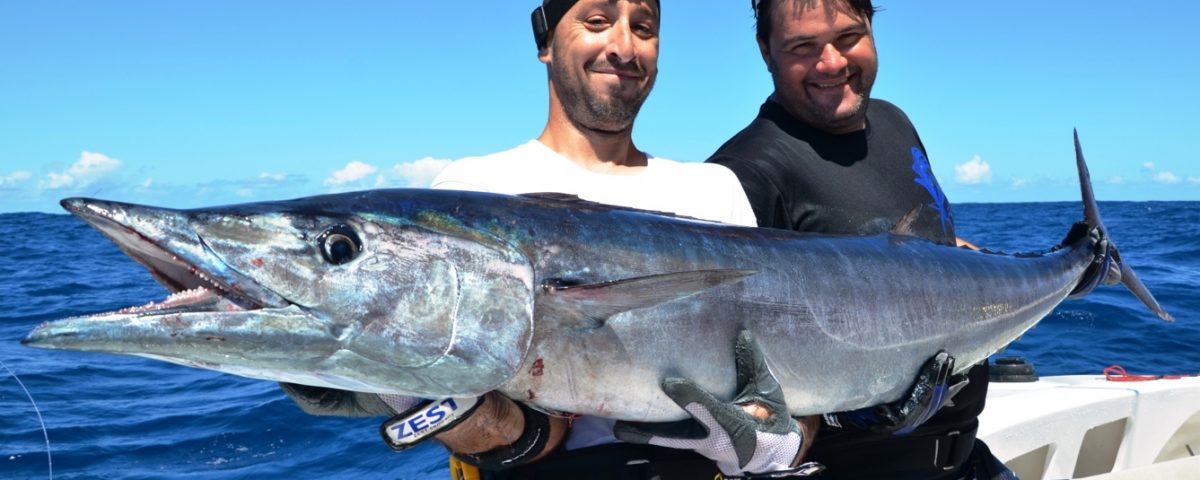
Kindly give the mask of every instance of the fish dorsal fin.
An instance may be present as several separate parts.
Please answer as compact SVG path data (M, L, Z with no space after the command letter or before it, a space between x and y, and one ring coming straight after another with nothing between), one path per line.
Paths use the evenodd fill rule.
M591 284L573 284L561 279L551 279L543 282L541 286L555 308L573 313L582 323L581 327L596 328L602 326L610 317L627 311L654 306L689 297L719 286L735 282L756 274L757 270L717 269L659 274Z
M913 228L913 226L920 215L923 206L916 206L908 212L895 223L890 231L890 233L897 235L910 236L917 236Z
M641 209L632 207L602 203L584 199L576 195L572 194L553 192L537 192L533 193L518 194L518 196L527 198L567 204L572 208L591 209L598 209L604 211L622 211L648 213L657 215L684 219L701 220L697 218L665 211Z
M576 195L572 194L556 192L535 192L533 193L526 193L520 194L517 196L539 199L543 199L555 201L572 202L589 202L580 198Z

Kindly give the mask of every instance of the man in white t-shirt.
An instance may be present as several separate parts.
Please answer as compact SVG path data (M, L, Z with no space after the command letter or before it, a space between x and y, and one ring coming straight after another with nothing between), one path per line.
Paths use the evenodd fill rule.
M433 188L484 191L507 194L551 192L574 194L586 200L748 226L757 222L738 180L729 169L714 164L682 163L651 156L635 147L631 137L634 119L653 86L657 73L659 0L544 0L532 17L539 60L547 66L549 89L549 118L539 137L505 152L455 161L433 181ZM697 437L690 425L623 425L619 430L636 444L617 442L612 420L590 417L574 419L545 415L494 392L479 398L454 421L441 423L426 430L453 451L452 469L480 469L484 478L713 478L719 470L729 476L794 469L811 434L787 414L779 388L769 392L773 379L761 359L739 362L739 375L765 380L763 389L747 387L733 403L721 402L696 387L677 400L708 430ZM396 415L388 422L403 421L410 413L419 415L428 403L405 397L344 392L285 384L283 389L308 413L330 415Z

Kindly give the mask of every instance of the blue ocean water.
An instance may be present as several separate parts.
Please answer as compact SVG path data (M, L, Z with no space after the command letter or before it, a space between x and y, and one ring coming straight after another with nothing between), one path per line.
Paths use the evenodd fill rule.
M161 299L165 293L142 269L91 228L67 215L0 214L0 238L8 242L0 251L0 360L5 368L0 368L0 478L50 478L70 479L415 478L447 478L444 450L430 443L400 454L391 452L378 438L378 419L317 418L304 415L273 384L132 357L29 349L18 341L40 322L74 315L99 312ZM1065 303L1001 355L1020 355L1032 360L1041 375L1097 373L1110 364L1122 364L1132 373L1195 373L1200 371L1200 299L1195 292L1200 283L1200 202L1105 203L1100 207L1112 235L1126 259L1177 321L1171 325L1158 320L1122 287L1102 287L1085 300ZM954 206L960 235L980 245L1012 252L1041 250L1057 242L1082 212L1077 203L958 204ZM46 425L53 464L48 462L47 443L33 405L10 370L16 373L32 395Z

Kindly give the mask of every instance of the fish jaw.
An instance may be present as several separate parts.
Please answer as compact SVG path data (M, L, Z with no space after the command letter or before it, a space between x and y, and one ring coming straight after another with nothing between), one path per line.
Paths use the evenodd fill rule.
M190 210L177 210L87 199L66 199L61 204L113 241L174 295L161 303L51 322L35 329L22 343L34 347L134 355L249 377L366 392L438 396L483 394L514 375L530 343L532 323L532 272L526 260L500 246L489 247L408 225L388 225L363 221L349 213L302 202L282 202ZM369 240L360 261L334 266L324 265L314 240L327 225L354 226ZM498 275L506 278L504 289L484 291L470 288ZM454 261L430 261L429 246L455 251ZM487 264L492 270L470 268ZM313 210L321 214L294 213Z
M141 356L197 368L202 368L267 380L303 383L335 388L354 389L393 390L392 385L380 385L364 381L369 375L348 378L335 375L315 375L311 373L328 371L328 363L344 355L339 333L330 323L308 314L296 306L246 310L206 289L198 288L173 294L164 301L97 315L70 318L46 323L34 329L21 343L27 346L50 349L114 353Z

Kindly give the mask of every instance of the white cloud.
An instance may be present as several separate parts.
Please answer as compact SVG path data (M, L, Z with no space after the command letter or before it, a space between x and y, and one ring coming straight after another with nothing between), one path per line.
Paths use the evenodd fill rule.
M1190 184L1200 184L1200 177L1188 177L1186 181Z
M287 178L287 174L283 173L277 173L261 172L258 178L261 180L265 180L277 182L282 182Z
M328 178L324 182L325 186L337 187L360 182L365 178L376 173L379 168L356 160L349 163L340 170L336 171Z
M409 162L397 164L392 167L392 172L397 178L399 184L409 187L428 187L434 179L451 161L447 159L437 159L430 157L426 157L421 159Z
M1125 183L1125 179L1123 177L1119 176L1115 176L1110 178L1105 182L1105 183L1113 185L1121 185Z
M961 184L970 184L990 183L992 178L991 166L980 158L977 154L968 162L955 166L956 177L956 181Z
M1011 185L1012 188L1021 188L1031 183L1030 179L1022 178L1013 178Z
M1157 183L1166 184L1173 184L1178 183L1182 180L1172 172L1168 171L1158 171L1154 163L1152 162L1145 162L1143 165L1144 169L1148 170L1152 181Z
M48 189L58 189L70 187L84 187L98 180L105 175L119 168L123 164L120 160L112 158L100 153L82 151L80 159L63 172L54 172L47 174L46 178L39 183L39 188Z
M28 171L19 170L0 178L0 187L14 186L32 178L32 173Z
M1180 178L1171 172L1156 172L1153 176L1153 180L1158 183L1169 184L1173 184L1181 182Z

